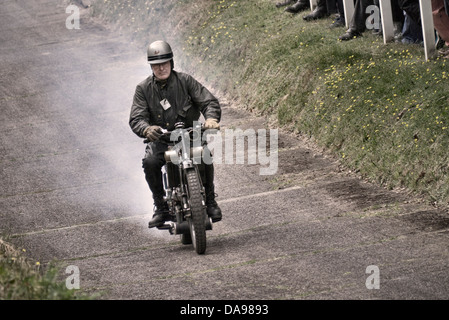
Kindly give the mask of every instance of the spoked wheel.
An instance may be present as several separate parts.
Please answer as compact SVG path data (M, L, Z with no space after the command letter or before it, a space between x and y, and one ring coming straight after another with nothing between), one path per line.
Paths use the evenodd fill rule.
M199 178L197 172L194 168L190 168L192 169L187 170L186 175L189 193L189 202L191 210L191 216L188 221L190 230L190 234L193 245L195 249L198 254L204 254L206 250L206 229L204 213L203 208L203 204L201 192L201 186Z

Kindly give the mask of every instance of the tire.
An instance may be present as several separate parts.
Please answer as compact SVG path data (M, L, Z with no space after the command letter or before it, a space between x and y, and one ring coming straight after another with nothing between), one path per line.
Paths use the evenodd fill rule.
M191 216L188 220L190 231L191 238L194 248L198 254L204 254L206 250L206 229L204 213L203 208L203 201L201 193L201 186L197 171L193 168L186 170L186 176L188 187L189 202L191 211Z

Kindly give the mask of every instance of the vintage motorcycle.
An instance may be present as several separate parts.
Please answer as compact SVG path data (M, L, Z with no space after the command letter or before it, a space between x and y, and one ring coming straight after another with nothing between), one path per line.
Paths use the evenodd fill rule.
M202 160L205 149L205 143L202 135L207 133L202 127L201 123L197 122L192 128L185 128L184 123L180 122L175 125L175 130L171 131L165 131L161 138L169 145L169 149L165 153L166 164L162 168L163 184L165 192L165 199L168 205L170 218L169 222L157 228L160 230L167 230L173 235L180 235L182 244L193 244L195 251L199 254L204 254L206 250L206 231L212 230L212 221L208 216L206 210L206 205L205 190L202 181L205 181L205 176L204 164Z

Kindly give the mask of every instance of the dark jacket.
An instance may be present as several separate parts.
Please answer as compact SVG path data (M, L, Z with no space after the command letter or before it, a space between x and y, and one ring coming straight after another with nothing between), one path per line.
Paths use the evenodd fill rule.
M202 85L190 75L172 70L171 75L163 87L158 83L153 75L152 75L137 85L130 114L129 124L134 133L140 137L144 138L143 133L146 128L150 125L157 125L165 129L170 130L174 130L174 124L181 121L185 122L186 127L191 127L194 121L198 121L202 113L205 119L214 118L220 121L221 115L221 108L217 99ZM171 107L166 110L162 107L161 100L167 99Z

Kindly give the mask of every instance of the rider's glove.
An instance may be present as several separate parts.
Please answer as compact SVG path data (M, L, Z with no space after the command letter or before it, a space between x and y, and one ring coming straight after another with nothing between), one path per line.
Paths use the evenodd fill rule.
M204 126L205 129L214 129L219 130L220 128L220 126L217 119L211 118L210 118L206 120Z
M143 133L146 138L151 142L155 142L156 141L160 138L162 134L161 127L157 126L150 126L146 128Z

